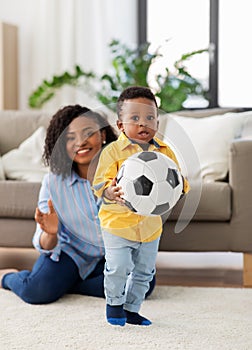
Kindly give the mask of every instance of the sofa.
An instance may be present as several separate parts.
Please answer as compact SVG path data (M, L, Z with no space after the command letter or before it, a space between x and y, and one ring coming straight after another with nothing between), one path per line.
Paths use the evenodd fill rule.
M27 143L18 154L18 149L22 143L29 139L38 129L45 131L48 125L50 118L50 114L36 111L18 111L6 110L0 112L0 217L0 268L13 267L20 269L30 269L39 254L32 248L32 238L35 228L34 214L43 175L45 172L41 165L41 161L31 160L31 156L27 151L27 157L20 157L20 153L28 148L33 152L41 154L43 150L41 145L39 150L36 142ZM38 169L43 169L39 176ZM42 132L39 136L42 138Z
M244 256L244 286L252 287L252 226L250 220L250 216L252 212L252 187L251 183L252 173L252 153L251 112L245 112L215 109L202 111L185 111L171 115L167 118L164 114L160 119L159 136L166 140L166 134L170 132L171 142L177 142L182 132L181 148L177 149L178 153L191 152L182 168L191 185L191 192L179 202L172 211L163 216L164 226L159 251L195 252L242 252ZM48 170L41 164L41 155L43 151L43 140L51 115L42 111L7 111L0 111L0 199L0 268L14 267L20 269L30 269L38 255L32 245L32 237L35 230L34 214L42 178ZM190 168L192 152L200 167L194 166ZM195 132L198 136L193 146L187 147ZM204 157L208 158L208 165L204 164ZM216 134L220 139L215 140Z

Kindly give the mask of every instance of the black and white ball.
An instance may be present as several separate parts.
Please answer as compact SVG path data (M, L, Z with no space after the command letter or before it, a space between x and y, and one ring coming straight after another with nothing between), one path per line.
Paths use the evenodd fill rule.
M159 152L149 151L144 151L142 152L136 153L123 162L117 174L117 184L122 187L124 193L123 197L128 208L137 214L149 216L156 215L161 215L170 210L177 202L182 194L183 186L183 180L179 170L175 162L165 155Z

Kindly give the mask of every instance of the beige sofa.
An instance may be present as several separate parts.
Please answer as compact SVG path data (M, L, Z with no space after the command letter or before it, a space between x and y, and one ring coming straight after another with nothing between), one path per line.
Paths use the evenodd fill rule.
M32 248L32 238L35 228L34 213L40 188L40 182L35 182L20 180L1 179L0 184L0 268L10 267L8 266L24 269L29 269L39 254ZM3 156L12 150L17 148L22 142L28 138L41 126L47 127L51 116L48 113L28 111L15 111L7 110L0 112L0 155ZM0 165L3 169L3 159ZM26 164L23 164L24 169Z
M228 176L220 181L203 182L199 205L192 219L182 232L174 234L174 229L184 203L182 202L176 207L169 218L164 224L164 231L161 239L160 250L165 251L198 252L210 251L231 252L244 252L244 285L252 286L252 226L250 218L252 211L252 187L251 183L252 173L252 138L247 137L246 139L240 138L233 140L228 147L229 157ZM11 267L22 269L31 267L37 257L38 253L32 248L32 237L35 229L34 214L40 187L40 182L4 179L0 183L0 268ZM2 156L17 147L35 131L41 125L47 127L51 115L42 112L20 111L0 111L0 152ZM193 194L193 189L186 199L188 201ZM198 116L196 112L190 112L190 116Z

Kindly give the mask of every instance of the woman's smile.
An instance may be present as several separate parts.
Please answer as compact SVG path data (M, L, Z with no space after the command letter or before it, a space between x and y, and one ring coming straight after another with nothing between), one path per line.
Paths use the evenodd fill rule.
M91 150L92 152L92 148L90 147L88 148L82 148L76 151L76 154L80 156L84 156L87 155Z

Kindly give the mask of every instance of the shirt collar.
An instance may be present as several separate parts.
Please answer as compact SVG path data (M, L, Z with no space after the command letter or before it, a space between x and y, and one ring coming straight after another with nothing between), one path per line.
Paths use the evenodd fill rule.
M66 182L69 187L73 185L74 183L78 181L79 182L86 182L87 180L82 178L73 170L72 170L70 175L67 177Z

